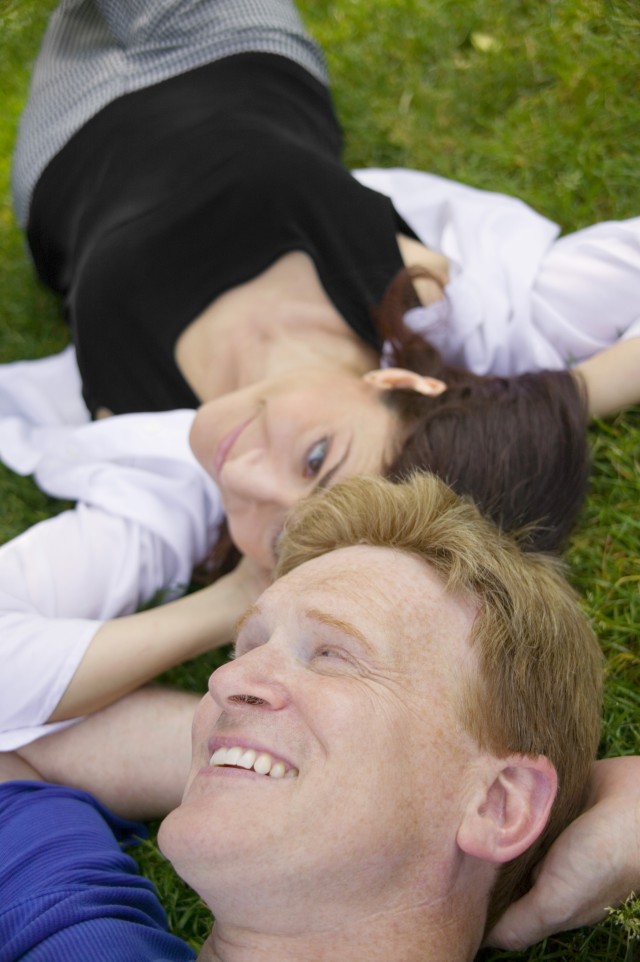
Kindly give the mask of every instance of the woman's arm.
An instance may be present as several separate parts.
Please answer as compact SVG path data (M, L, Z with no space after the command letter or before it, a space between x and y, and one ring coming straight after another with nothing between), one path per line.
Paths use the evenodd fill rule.
M156 597L167 601L185 592L194 566L203 559L214 543L223 514L218 491L194 459L187 443L193 414L187 410L154 415L129 415L71 427L33 428L25 417L24 443L12 447L29 456L27 467L41 488L51 495L77 500L76 508L36 525L0 549L0 653L4 662L0 680L0 751L16 748L53 731L47 723L104 623L121 616L130 616ZM107 689L94 705L85 699L82 710L92 710L118 697L122 690L118 676L123 658L136 655L138 644L149 658L145 671L135 677L151 678L159 663L154 647L157 613L141 619L141 629L150 625L154 637L140 633L129 652L114 644L111 662L106 651L98 666ZM202 637L194 639L178 624L170 655L166 636L159 638L163 664L175 663L202 646ZM219 633L210 625L210 644L226 642L240 603L231 583L217 590L235 607L225 615L219 610ZM9 447L15 418L8 419L2 439ZM199 610L202 601L189 604Z
M41 781L42 777L39 772L26 761L17 754L13 752L0 753L0 783L10 781L24 780L31 781Z
M94 637L60 701L48 720L56 722L93 712L108 705L154 678L164 671L180 663L231 641L237 621L268 583L268 574L245 560L233 572L219 579L212 585L171 603L128 616L110 620L102 625Z
M619 341L611 347L602 351L576 366L573 370L577 372L586 387L590 414L594 417L607 417L630 405L640 403L640 336Z
M96 710L150 679L163 668L229 640L236 620L262 585L254 586L245 566L205 591L135 615L136 609L163 588L184 589L191 567L198 559L190 554L196 549L185 536L182 553L175 551L181 532L172 539L166 522L161 536L147 525L81 503L74 509L37 525L0 549L0 650L4 665L0 677L0 750L10 750L50 732L45 723ZM186 526L175 503L165 498L164 509L178 527ZM73 680L79 665L83 665L80 679ZM64 708L57 707L64 696Z
M542 862L533 888L522 898L510 906L489 935L488 944L510 950L520 950L554 933L598 922L605 917L608 908L625 900L631 892L640 889L640 755L602 760L594 763L590 796L585 810L557 839Z
M12 756L14 766L20 762L31 767L33 773L6 777L41 778L47 781L89 791L114 812L124 817L145 820L161 818L180 803L191 762L191 722L201 696L158 685L151 685L140 689L100 711L96 712L65 728L20 748L17 753L0 753L0 781L4 770L3 760Z

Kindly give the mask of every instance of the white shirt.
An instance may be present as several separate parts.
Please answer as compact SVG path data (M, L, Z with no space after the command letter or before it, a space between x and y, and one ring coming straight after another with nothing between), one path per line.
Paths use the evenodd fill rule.
M69 723L45 725L101 623L118 615L130 613L162 591L164 601L180 595L189 584L193 567L205 557L214 543L224 514L217 487L192 456L187 439L195 411L123 415L90 423L80 397L80 383L72 347L55 357L0 366L0 458L20 474L33 473L37 485L50 495L76 501L76 507L35 526L0 548L0 630L3 670L0 674L0 751L16 748Z
M566 368L614 344L617 340L640 336L640 217L618 222L604 222L558 239L560 228L516 198L470 187L427 173L402 169L373 169L355 172L361 182L390 196L399 212L426 246L447 255L450 265L450 281L446 288L449 310L438 304L409 311L405 320L432 342L448 362L482 374L510 375L530 371Z

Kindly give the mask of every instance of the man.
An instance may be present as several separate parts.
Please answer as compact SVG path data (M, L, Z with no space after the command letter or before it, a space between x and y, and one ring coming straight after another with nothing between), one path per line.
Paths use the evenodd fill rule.
M484 930L491 891L499 912L530 865L530 855L549 822L554 833L580 806L598 739L600 660L598 646L561 575L548 561L524 556L432 478L400 487L360 478L300 514L282 547L281 570L285 573L244 620L237 639L238 658L215 673L194 725L194 760L183 803L163 824L159 842L178 870L214 910L218 921L209 944L212 959L225 958L220 945L250 948L245 957L295 958L466 960L474 956ZM279 779L244 771L257 753L278 768ZM505 884L499 881L499 866L510 862ZM557 770L561 786L553 809Z
M279 578L249 611L239 627L235 659L217 670L194 718L192 768L181 805L163 821L160 846L182 876L208 904L217 920L199 958L211 962L254 960L471 960L486 928L527 885L532 865L582 805L599 735L601 660L598 644L555 562L525 554L435 478L417 478L397 486L380 479L351 479L298 508L282 542ZM127 867L89 796L47 786L15 783L0 800L0 837L10 850L0 894L4 911L0 931L18 957L42 960L85 958L91 949L102 959L192 959L191 951L168 935L148 889ZM22 837L37 817L43 834L25 855ZM65 822L82 841L73 852ZM94 821L86 832L79 808Z

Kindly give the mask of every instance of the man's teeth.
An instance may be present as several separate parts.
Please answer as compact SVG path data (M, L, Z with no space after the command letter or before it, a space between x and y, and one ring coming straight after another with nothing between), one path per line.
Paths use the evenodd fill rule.
M231 766L252 770L262 775L267 775L273 778L295 777L299 774L297 768L286 769L284 761L274 759L270 754L240 747L228 747L222 746L213 753L209 761L209 765L215 767Z

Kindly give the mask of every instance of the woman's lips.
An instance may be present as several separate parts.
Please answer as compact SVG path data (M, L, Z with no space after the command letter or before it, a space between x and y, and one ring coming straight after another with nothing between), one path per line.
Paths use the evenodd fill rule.
M214 468L215 472L218 477L231 450L236 441L246 426L255 418L251 417L233 429L221 439L216 450L214 458Z

